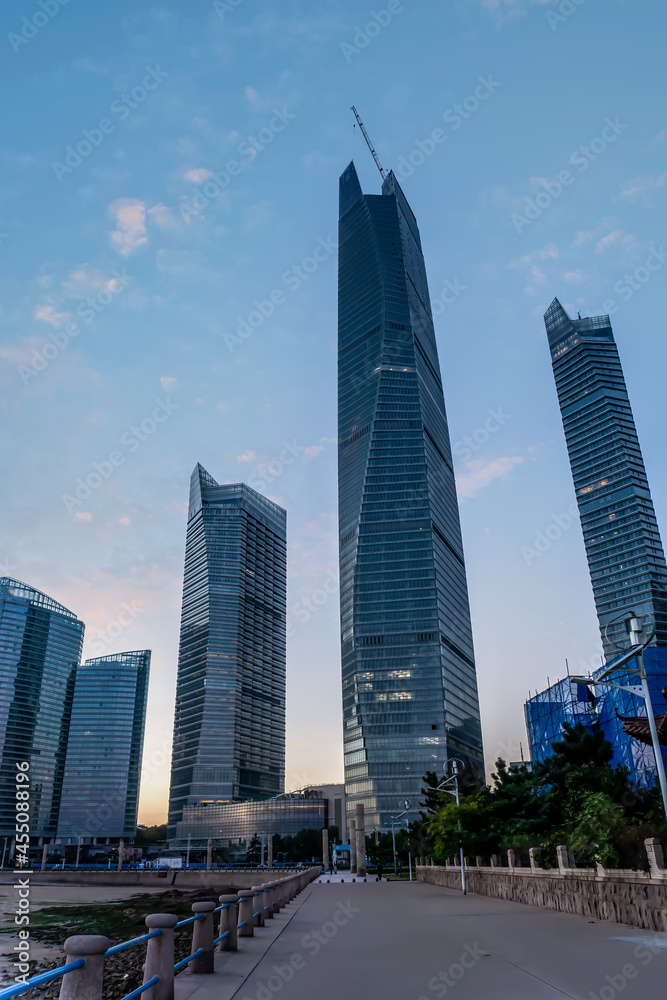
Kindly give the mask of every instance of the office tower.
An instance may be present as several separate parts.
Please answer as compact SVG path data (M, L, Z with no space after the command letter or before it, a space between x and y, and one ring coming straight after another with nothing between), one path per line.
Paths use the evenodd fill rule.
M80 838L85 842L134 837L136 829L151 651L141 650L88 659L77 670L75 683L57 835L59 839Z
M30 790L30 833L32 838L55 836L61 796L68 730L76 670L81 654L85 626L74 614L51 598L26 584L3 576L0 580L0 744L2 748L2 766L0 770L0 835L14 838L16 830L16 764L25 761L29 762Z
M192 475L188 518L173 747L168 836L173 842L184 807L267 798L284 791L286 623L286 511L243 483L220 485L198 464Z
M339 264L339 523L345 778L348 816L353 816L357 803L364 803L367 827L389 828L391 817L404 812L406 798L411 801L401 825L418 818L424 771L440 769L449 756L471 761L483 773L481 732L466 577L449 436L428 287L417 222L393 173L386 176L381 195L364 195L353 163L340 177Z
M623 620L609 626L612 619L629 609L656 627L656 646L667 646L667 566L618 352L608 315L572 320L556 298L545 313L545 322L600 628L606 656L610 660L628 640Z

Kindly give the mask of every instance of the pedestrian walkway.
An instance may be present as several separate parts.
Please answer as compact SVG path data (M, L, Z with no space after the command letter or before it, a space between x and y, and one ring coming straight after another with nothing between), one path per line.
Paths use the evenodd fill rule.
M236 1000L376 1000L430 1000L447 996L467 1000L555 1000L566 996L578 1000L648 1000L664 996L667 979L667 935L644 932L637 929L470 894L465 897L451 890L415 882L327 882L314 883L298 898L303 901L282 929L259 929L253 942L268 933L273 940L246 979L232 994ZM226 963L233 963L234 955L220 955L215 970L224 975Z

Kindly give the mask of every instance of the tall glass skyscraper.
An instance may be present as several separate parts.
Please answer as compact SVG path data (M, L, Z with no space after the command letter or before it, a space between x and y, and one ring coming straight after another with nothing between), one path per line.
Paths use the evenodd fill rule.
M26 584L4 576L0 581L0 745L2 749L2 765L0 769L0 835L14 837L16 824L15 774L17 762L29 761L30 766L30 833L33 838L55 836L60 804L69 724L77 665L80 661L85 625L71 612L51 598Z
M623 620L606 628L611 619L628 609L656 626L656 646L667 646L667 566L617 347L608 315L571 320L558 299L554 300L544 316L596 606L605 652L609 660L619 651L615 643L628 644Z
M57 833L59 838L80 838L84 841L134 837L136 828L151 652L144 650L114 654L87 660L77 669Z
M348 814L364 803L368 827L389 828L391 817L403 811L406 797L412 802L404 823L418 818L423 774L453 756L473 762L483 774L482 744L473 646L466 577L448 427L426 274L417 222L393 173L384 180L381 195L364 195L353 163L340 177L339 264L339 523L345 780Z
M191 478L175 715L168 835L173 843L184 806L268 798L284 790L286 625L286 511L243 483L220 485L198 464Z

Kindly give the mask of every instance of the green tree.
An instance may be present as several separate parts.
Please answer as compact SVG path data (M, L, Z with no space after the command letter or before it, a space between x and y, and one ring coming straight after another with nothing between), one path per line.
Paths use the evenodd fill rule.
M262 845L260 839L256 833L250 841L247 847L246 854L246 863L249 865L256 865L261 862L262 852Z

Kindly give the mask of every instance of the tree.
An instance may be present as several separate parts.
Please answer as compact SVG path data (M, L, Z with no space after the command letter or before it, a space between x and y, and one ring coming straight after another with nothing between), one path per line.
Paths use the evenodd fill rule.
M254 834L247 847L246 854L246 863L250 865L255 865L260 863L262 859L262 844L257 834Z

